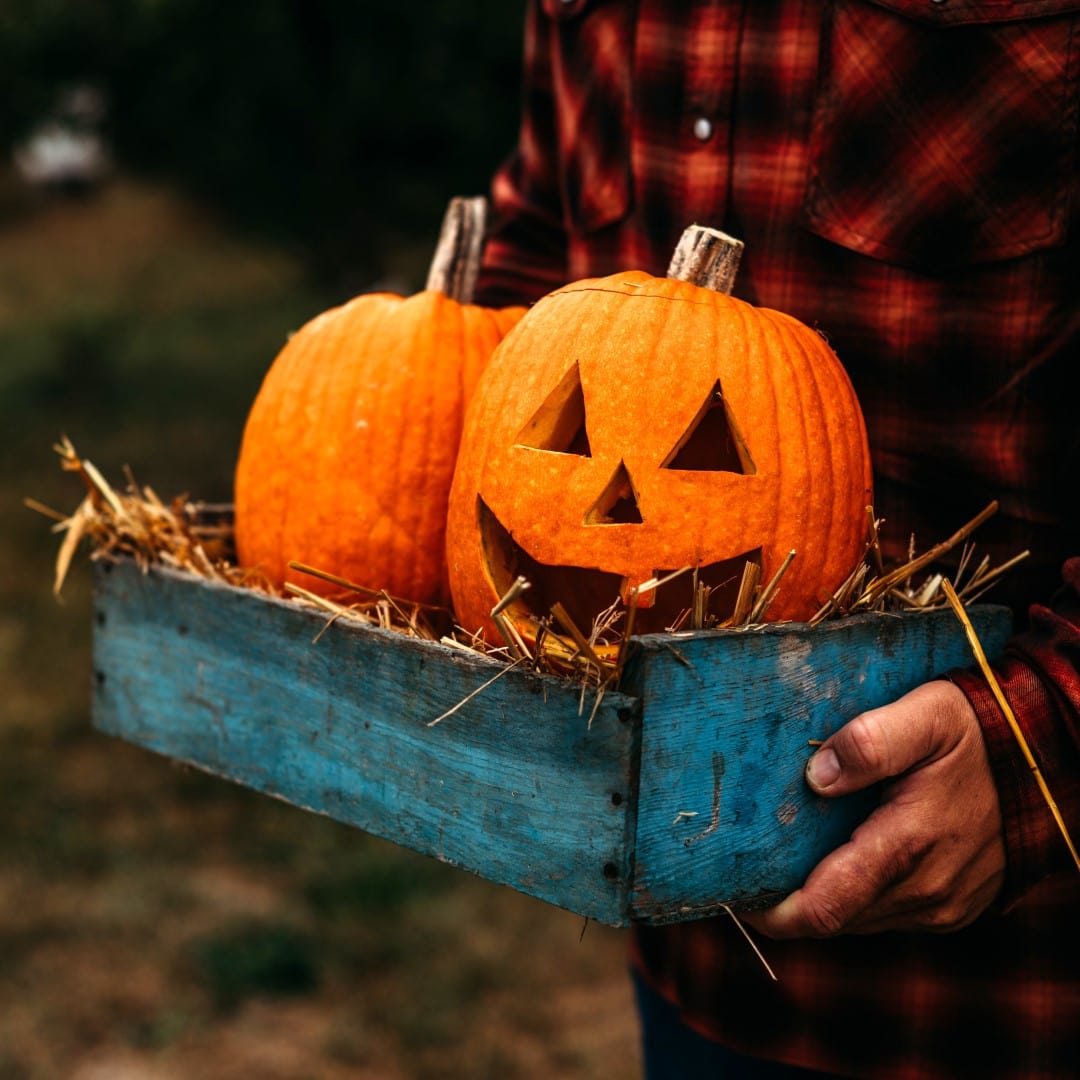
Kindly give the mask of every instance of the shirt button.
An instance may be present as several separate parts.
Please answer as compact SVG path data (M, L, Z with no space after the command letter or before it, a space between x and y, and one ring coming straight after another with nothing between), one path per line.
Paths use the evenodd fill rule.
M707 141L712 137L714 129L713 124L707 117L699 117L694 121L693 128L693 134L698 140L703 142Z

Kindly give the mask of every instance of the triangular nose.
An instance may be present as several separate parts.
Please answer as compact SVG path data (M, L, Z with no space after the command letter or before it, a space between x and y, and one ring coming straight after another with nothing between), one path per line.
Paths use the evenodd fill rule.
M632 480L624 462L621 461L599 497L585 516L585 525L639 524L643 522Z

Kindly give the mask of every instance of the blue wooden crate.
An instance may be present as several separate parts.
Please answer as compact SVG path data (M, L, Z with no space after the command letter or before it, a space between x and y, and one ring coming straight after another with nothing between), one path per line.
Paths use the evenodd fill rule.
M822 739L859 711L890 701L921 681L972 661L963 630L952 611L857 616L808 628L792 624L749 630L647 636L634 639L619 693L607 692L594 710L594 693L557 677L510 669L445 719L432 724L505 668L500 661L342 620L329 627L318 611L178 572L103 561L95 571L93 722L103 731L468 870L608 925L678 921L768 901L798 886L819 858L844 840L870 808L872 795L825 801L810 794L802 779L812 740ZM1008 609L977 604L971 616L988 655L998 655L1011 628Z

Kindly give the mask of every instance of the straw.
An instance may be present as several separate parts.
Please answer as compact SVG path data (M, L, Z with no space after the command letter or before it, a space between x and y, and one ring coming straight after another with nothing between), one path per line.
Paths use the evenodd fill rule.
M947 579L943 579L942 586L949 602L962 624L978 664L992 691L1005 717L1010 729L1063 837L1076 866L1080 871L1080 857L1068 829L1024 735L994 673L989 664L974 627L952 585Z

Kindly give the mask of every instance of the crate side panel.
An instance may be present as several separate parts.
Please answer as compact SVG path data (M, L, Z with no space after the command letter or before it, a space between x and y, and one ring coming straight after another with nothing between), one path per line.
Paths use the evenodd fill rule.
M437 645L339 621L328 628L321 614L251 593L161 571L144 575L127 563L97 574L94 720L99 729L609 924L624 924L632 854L628 849L637 739L635 702L621 695L607 695L593 717L579 715L580 695L576 688ZM430 724L501 672L506 672L446 719Z
M635 881L630 907L635 916L653 922L675 921L716 912L726 905L747 906L771 902L800 885L817 862L845 840L877 801L875 791L829 800L812 795L802 776L813 746L863 710L885 704L932 677L972 661L962 627L950 611L936 611L899 617L878 616L841 620L810 629L802 626L774 627L762 632L730 633L648 643L639 654L629 683L641 687L644 708ZM970 612L989 655L999 654L1012 625L1007 609L985 606Z

